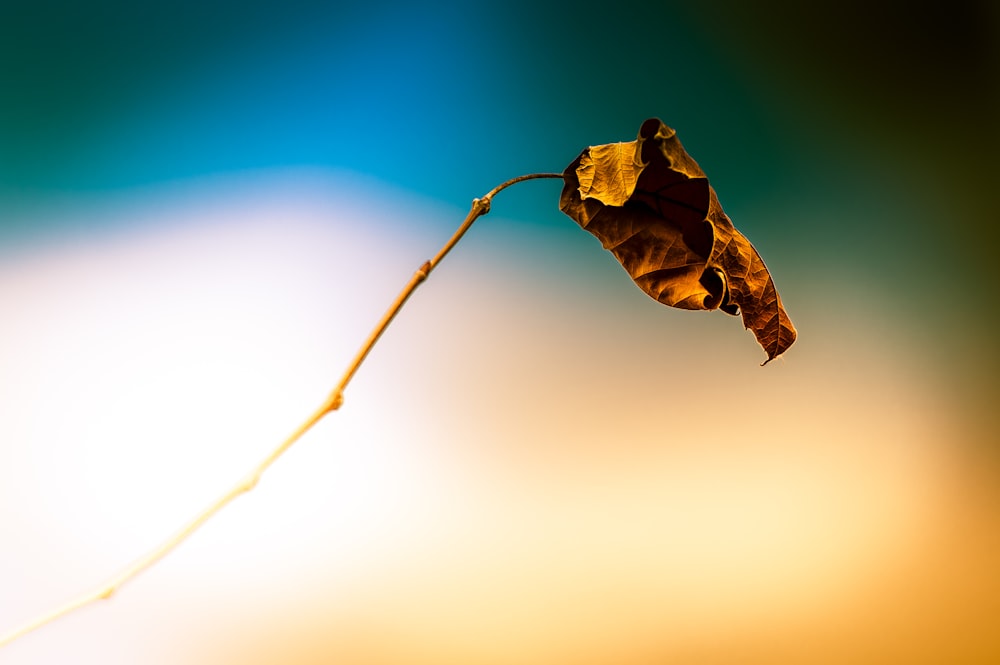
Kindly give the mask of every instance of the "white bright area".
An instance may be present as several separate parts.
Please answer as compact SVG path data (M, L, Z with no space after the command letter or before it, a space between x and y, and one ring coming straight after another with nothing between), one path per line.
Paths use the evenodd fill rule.
M997 647L990 637L990 590L997 591L995 517L971 480L962 447L960 415L931 372L913 361L899 324L853 293L823 299L823 306L785 300L801 338L786 358L759 369L763 354L736 319L664 309L641 294L592 238L569 225L573 240L506 218L505 192L407 305L347 390L345 404L278 461L253 492L238 499L171 555L112 597L34 632L0 652L4 663L329 663L885 662L889 660L974 662ZM0 633L99 585L168 536L242 477L320 403L399 289L459 223L467 210L430 202L348 174L297 173L145 192L64 212L70 222L100 219L103 230L54 237L3 255L0 277Z

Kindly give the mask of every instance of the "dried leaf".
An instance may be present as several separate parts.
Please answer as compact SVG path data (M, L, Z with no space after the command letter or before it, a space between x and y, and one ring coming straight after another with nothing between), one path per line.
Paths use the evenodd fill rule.
M638 286L654 299L669 306L697 310L721 309L733 316L741 312L745 326L752 331L768 357L764 364L787 350L796 339L796 331L783 308L771 278L759 254L725 214L703 171L684 149L673 130L656 118L643 122L636 141L589 147L563 173L565 183L559 208L596 237L617 258Z

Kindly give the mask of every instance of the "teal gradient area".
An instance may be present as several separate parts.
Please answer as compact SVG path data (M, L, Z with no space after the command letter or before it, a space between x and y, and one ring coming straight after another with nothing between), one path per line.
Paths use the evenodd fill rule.
M0 633L101 581L173 531L272 449L326 393L401 287L459 226L472 200L517 174L561 171L590 145L633 140L646 117L662 118L706 172L727 213L763 256L800 337L788 353L761 369L765 355L737 317L664 308L644 295L596 240L558 210L560 180L527 181L502 192L396 318L348 389L344 408L303 439L249 494L211 520L196 537L108 603L43 629L10 647L23 662L688 663L997 662L996 598L1000 596L1000 410L997 292L1000 31L995 3L956 1L927 10L890 2L575 2L192 2L10 0L0 5L0 542Z
M140 188L243 171L303 168L347 169L458 206L511 176L533 171L559 171L587 145L631 139L644 118L658 115L674 128L709 175L728 213L774 267L792 311L836 293L842 283L858 282L926 340L925 362L955 366L970 400L986 403L998 364L989 302L997 286L992 250L998 243L994 155L998 152L997 11L982 3L957 2L928 13L901 11L882 3L815 3L797 10L775 5L581 2L569 10L547 3L328 3L300 1L242 3L8 2L0 10L0 241L9 246L35 236L101 226L92 216L51 213ZM565 225L547 189L532 187L520 217L547 228Z
M69 190L105 190L223 171L291 164L329 165L360 171L436 196L466 198L485 184L529 170L557 170L589 143L630 137L644 117L657 114L723 152L740 136L740 150L771 161L782 133L697 25L681 8L664 5L649 9L581 4L569 14L530 3L442 3L427 8L392 2L353 7L335 3L180 3L139 8L128 3L100 2L83 7L74 3L6 3L3 20L2 183L14 195Z

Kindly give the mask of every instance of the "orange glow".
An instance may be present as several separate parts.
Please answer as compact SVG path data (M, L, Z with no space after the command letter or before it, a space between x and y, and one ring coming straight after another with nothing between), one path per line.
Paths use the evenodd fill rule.
M594 301L535 266L493 252L489 239L504 222L499 204L410 301L348 390L344 407L304 439L259 484L170 557L111 600L39 631L8 648L13 662L272 663L985 662L999 651L1000 523L995 478L966 442L977 434L932 369L917 364L905 327L873 307L846 317L788 302L801 336L788 357L759 369L760 351L734 318L666 310L637 292L622 272L623 288ZM398 288L440 244L429 217L465 215L351 182L330 199L280 189L214 201L171 200L166 216L179 222L36 251L1 265L0 422L4 460L0 473L0 619L5 629L98 583L166 536L254 465L321 400ZM861 326L879 326L887 335L862 334Z

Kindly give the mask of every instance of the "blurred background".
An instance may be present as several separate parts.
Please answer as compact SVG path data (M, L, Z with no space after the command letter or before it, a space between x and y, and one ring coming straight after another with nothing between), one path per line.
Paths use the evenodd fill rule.
M4 663L773 663L998 662L1000 654L1000 462L996 293L1000 11L994 2L954 1L929 9L887 2L743 3L503 3L164 2L5 0L0 18L0 633L98 585L161 541L250 470L323 399L398 290L459 225L472 199L516 174L563 170L587 145L633 140L642 120L656 115L672 126L709 176L727 212L765 258L800 337L785 356L761 369L764 354L735 317L665 309L639 291L609 253L558 210L559 181L534 181L506 190L405 308L348 389L344 407L309 434L247 494L113 599L80 611L3 649Z

